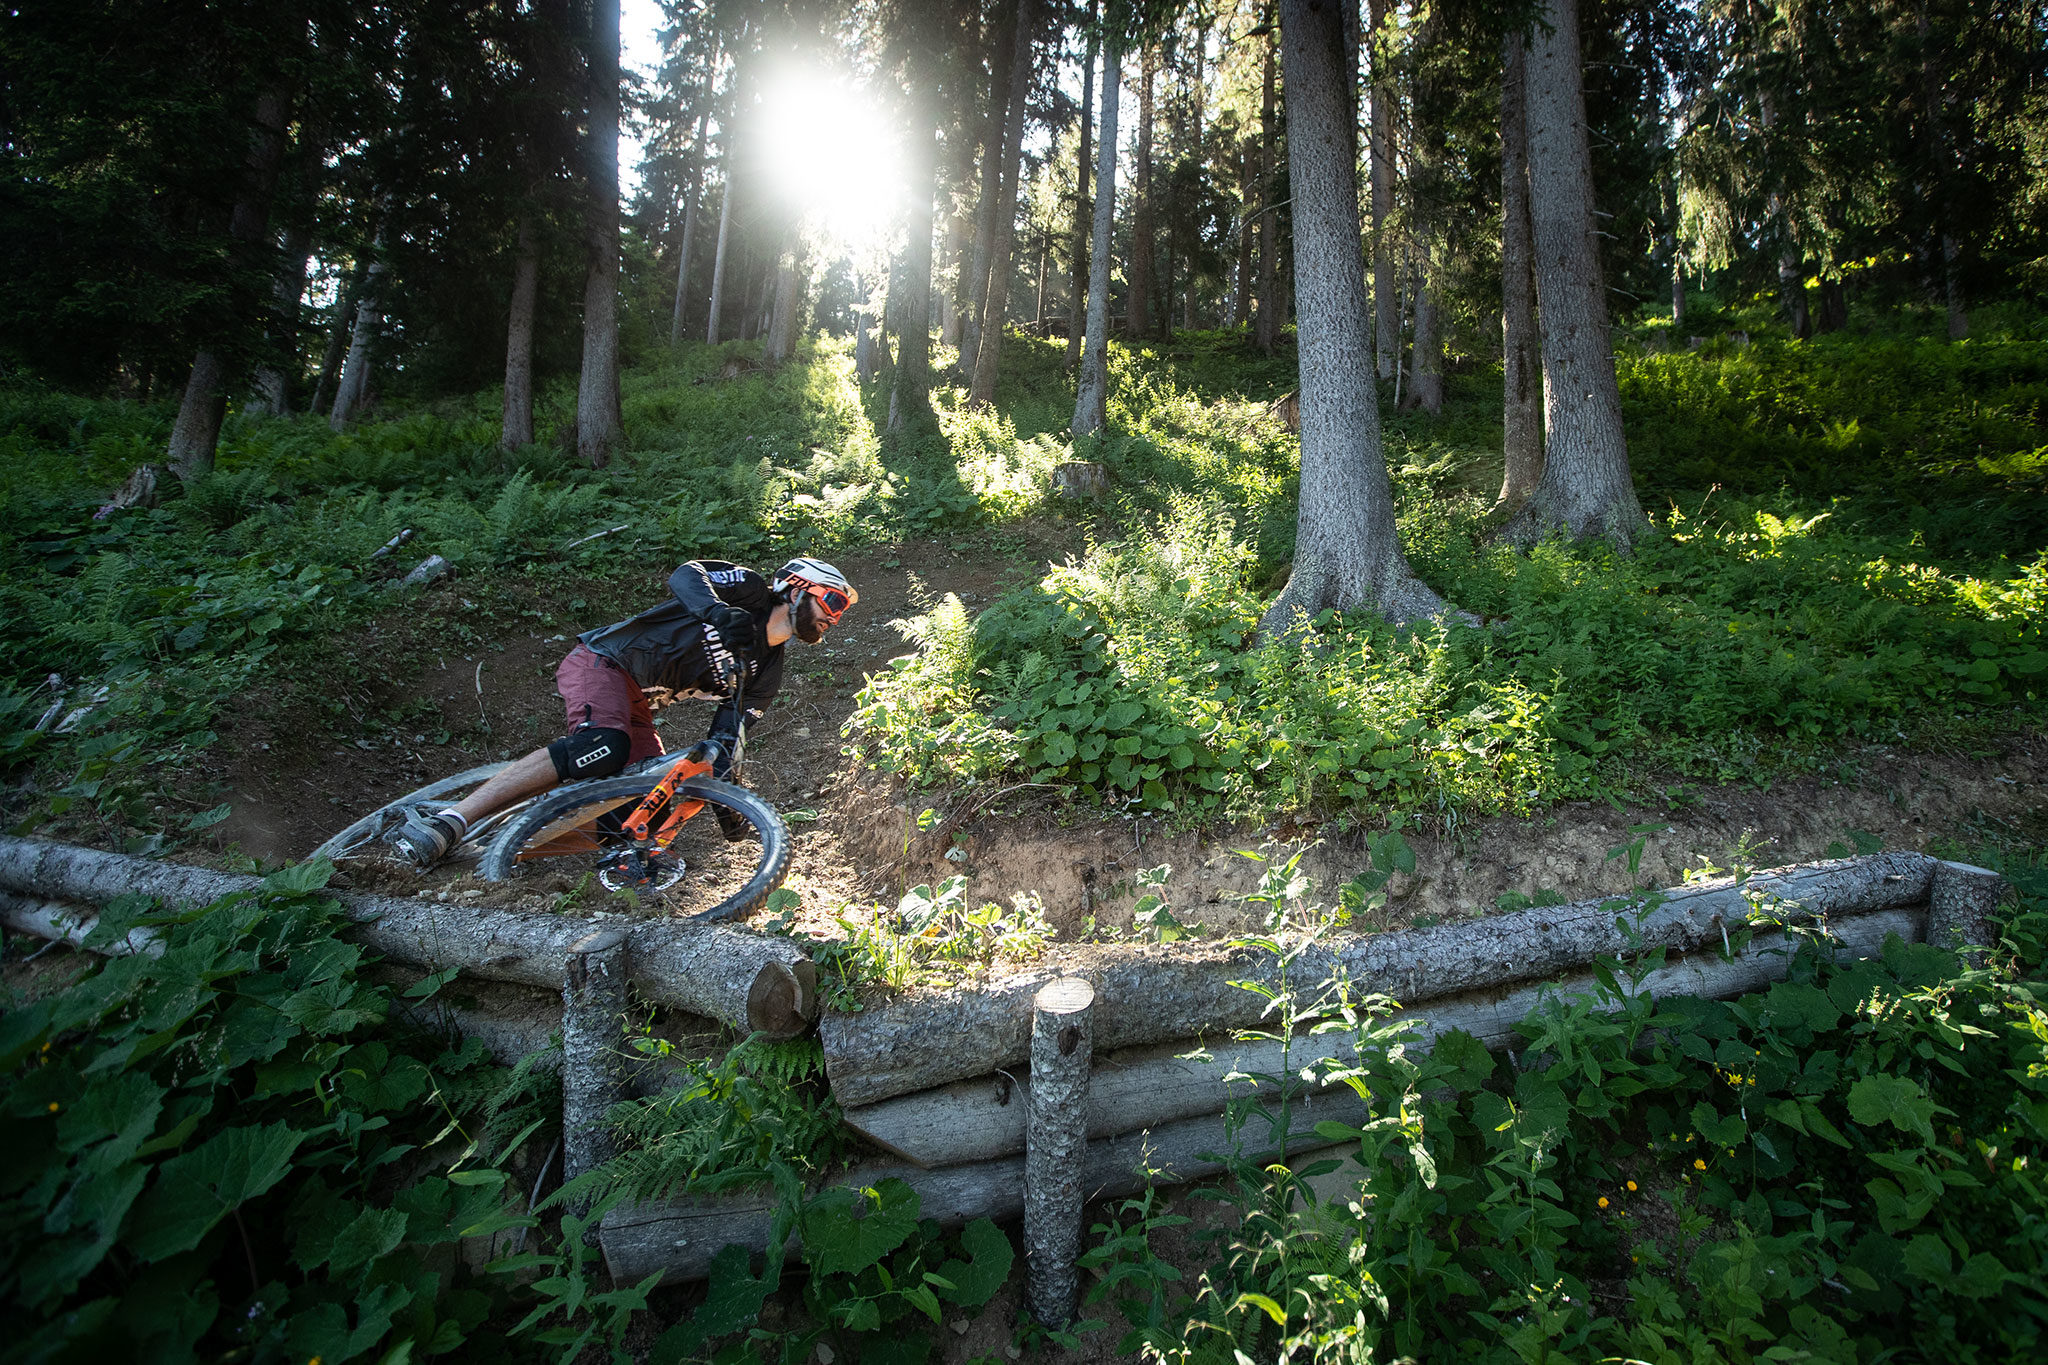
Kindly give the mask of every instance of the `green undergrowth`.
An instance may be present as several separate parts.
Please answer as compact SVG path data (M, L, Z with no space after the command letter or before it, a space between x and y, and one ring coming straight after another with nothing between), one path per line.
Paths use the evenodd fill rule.
M1771 775L1847 740L1897 740L1924 726L1971 720L1997 728L2039 715L2048 695L2048 555L2007 576L1955 572L1900 556L1896 542L1836 527L1825 513L1790 518L1725 496L1705 515L1670 514L1632 559L1554 540L1525 556L1482 545L1486 507L1410 468L1399 481L1403 537L1419 572L1487 624L1398 632L1371 618L1321 617L1307 630L1257 644L1256 552L1225 505L1189 498L971 617L956 599L943 598L905 628L920 648L864 690L855 723L878 760L916 782L975 782L1007 777L1064 786L1081 797L1198 817L1380 808L1501 812L1594 792L1633 763L1719 780Z
M2048 883L2038 859L2004 862L2024 896L1990 968L1965 969L1951 953L1889 937L1879 958L1839 962L1823 938L1800 934L1784 981L1736 1000L1654 999L1636 989L1661 963L1662 950L1600 962L1598 987L1584 995L1547 995L1502 1054L1455 1030L1424 1051L1414 1023L1389 1018L1392 1000L1351 997L1341 980L1276 991L1272 1039L1306 1024L1354 1041L1356 1061L1250 1078L1228 1177L1202 1193L1228 1209L1192 1277L1160 1255L1161 1235L1188 1236L1152 1190L1119 1206L1099 1228L1092 1298L1128 1328L1117 1349L1167 1361L1304 1360L1754 1362L2004 1361L2038 1358L2048 1326L2048 1192L2048 995L2040 978ZM1367 1109L1363 1122L1318 1122L1333 1150L1287 1163L1259 1159L1301 1104L1303 1079L1350 1089ZM1614 903L1624 926L1654 907L1656 897Z

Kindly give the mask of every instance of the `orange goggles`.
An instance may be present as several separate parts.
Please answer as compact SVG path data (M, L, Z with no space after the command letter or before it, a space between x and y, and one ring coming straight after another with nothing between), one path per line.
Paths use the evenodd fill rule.
M814 601L821 620L828 627L836 624L847 608L857 600L857 594L849 590L843 590L811 583L801 579L793 578L789 581L797 586Z

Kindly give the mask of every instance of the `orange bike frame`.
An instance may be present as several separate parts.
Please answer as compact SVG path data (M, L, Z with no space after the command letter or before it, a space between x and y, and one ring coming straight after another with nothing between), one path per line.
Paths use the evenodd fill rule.
M713 771L710 763L682 758L672 765L659 784L649 791L622 825L622 831L640 851L655 853L664 851L684 822L701 812L705 803L699 800L685 801L675 805L659 828L650 833L649 826L655 811L670 802L679 783Z

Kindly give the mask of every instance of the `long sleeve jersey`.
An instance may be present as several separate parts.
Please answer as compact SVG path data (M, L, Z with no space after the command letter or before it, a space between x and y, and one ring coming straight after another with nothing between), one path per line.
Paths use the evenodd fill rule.
M643 688L663 687L678 695L724 701L714 715L707 737L725 741L729 753L745 727L761 718L781 687L784 646L766 644L767 619L777 603L767 578L753 570L717 559L684 562L669 578L670 599L623 621L583 633L578 638L586 648L618 665ZM725 684L737 656L707 618L718 604L743 609L755 619L755 647L738 661L744 668L744 687L732 689Z

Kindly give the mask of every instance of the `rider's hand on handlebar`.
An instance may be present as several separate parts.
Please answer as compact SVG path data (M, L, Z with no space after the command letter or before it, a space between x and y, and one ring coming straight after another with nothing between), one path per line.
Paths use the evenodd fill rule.
M722 605L711 609L706 619L733 654L744 656L752 652L757 638L756 622L750 613L740 608Z

